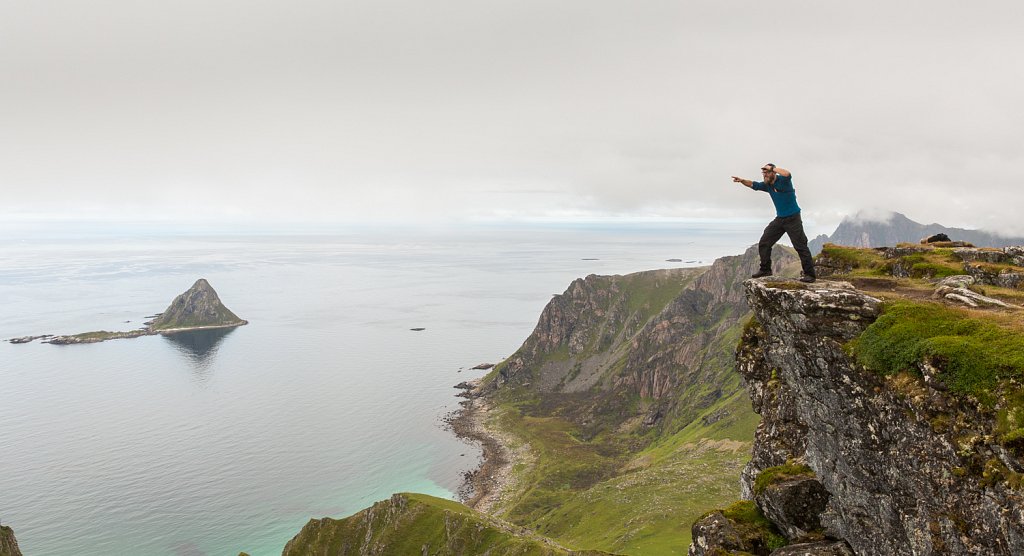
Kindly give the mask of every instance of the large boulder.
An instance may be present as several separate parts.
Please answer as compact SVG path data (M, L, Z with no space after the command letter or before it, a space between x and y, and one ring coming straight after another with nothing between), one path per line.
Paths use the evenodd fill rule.
M764 515L775 524L786 537L791 540L799 539L821 530L821 514L826 509L830 496L821 483L813 477L799 476L767 485L755 495L755 502Z

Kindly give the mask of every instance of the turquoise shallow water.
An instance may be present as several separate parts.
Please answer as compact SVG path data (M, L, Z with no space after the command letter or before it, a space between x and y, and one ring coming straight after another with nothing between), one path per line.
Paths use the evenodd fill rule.
M127 237L110 234L80 238L13 235L0 242L0 337L135 328L201 276L209 280L228 307L252 324L231 331L174 338L150 337L77 346L0 345L0 521L13 527L27 555L195 555L276 554L310 517L344 516L400 490L452 497L463 472L475 465L480 454L442 429L439 418L456 407L453 384L482 374L467 367L510 355L528 335L546 301L576 277L710 263L718 255L738 253L758 236L757 229L650 226L631 228L545 228L403 233L381 231L326 235L172 236Z

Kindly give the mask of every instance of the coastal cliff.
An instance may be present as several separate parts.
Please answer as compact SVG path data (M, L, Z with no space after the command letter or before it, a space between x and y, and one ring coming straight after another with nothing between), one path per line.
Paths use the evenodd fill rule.
M842 271L847 281L823 281L810 285L773 279L747 280L744 288L755 318L746 328L737 352L737 368L747 385L754 410L761 415L750 460L742 475L744 501L708 514L694 524L690 555L743 553L764 554L1024 554L1024 312L1015 305L1023 296L1019 289L985 286L985 293L1002 304L985 309L963 308L934 277L934 266L918 266L919 277L893 275L899 256L916 256L920 265L951 262L953 254L939 249L928 262L918 253L833 249L831 256L852 263ZM967 263L948 263L952 274Z
M644 430L653 429L655 435L678 432L712 404L742 388L731 371L733 349L739 337L740 325L749 314L741 282L758 268L758 253L753 246L742 255L723 257L704 268L648 271L622 276L591 276L575 280L563 294L555 296L545 307L533 332L516 352L492 371L477 393L494 400L535 399L541 412L559 414L585 429L592 437L640 416ZM773 265L777 273L794 266L796 259L790 250L776 249Z
M756 421L739 376L733 372L734 351L749 313L742 284L758 267L758 254L753 247L742 255L720 258L708 268L642 272L623 276L589 276L575 281L546 306L534 330L519 350L499 365L469 394L471 407L485 406L482 428L507 443L509 481L489 487L498 491L485 507L493 515L551 537L566 545L629 554L682 554L690 541L690 530L682 525L721 502L739 495L737 479L748 457ZM797 259L789 249L776 249L775 271L794 275L798 272Z

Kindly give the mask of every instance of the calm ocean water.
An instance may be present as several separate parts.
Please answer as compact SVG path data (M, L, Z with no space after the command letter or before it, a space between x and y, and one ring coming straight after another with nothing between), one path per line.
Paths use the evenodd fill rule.
M688 226L652 225L614 228L554 227L523 229L477 229L454 232L356 232L334 235L134 236L98 234L83 238L11 235L0 241L0 337L135 329L201 276L209 280L229 308L252 324L230 331L178 337L148 337L77 346L0 343L0 522L12 526L26 555L198 555L277 554L310 517L343 517L397 491L414 491L452 498L462 472L476 465L480 453L440 428L440 417L457 406L452 384L483 374L467 368L510 355L531 331L544 304L576 277L708 264L717 256L740 253L760 235L757 225Z

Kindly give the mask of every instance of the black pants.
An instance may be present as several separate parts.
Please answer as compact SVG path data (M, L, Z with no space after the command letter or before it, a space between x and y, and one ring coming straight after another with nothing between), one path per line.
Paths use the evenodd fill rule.
M758 243L761 271L771 271L771 257L772 249L785 232L788 236L799 256L804 275L815 276L813 259L808 248L808 241L803 229L801 215L799 213L786 217L778 217L769 223Z

